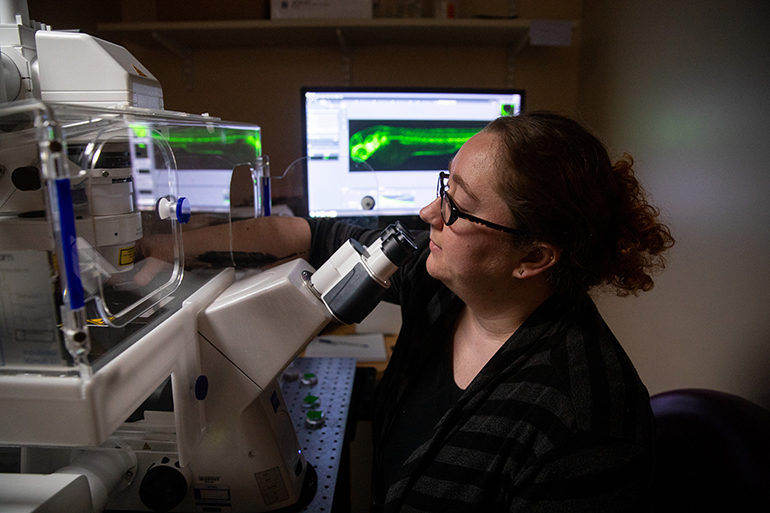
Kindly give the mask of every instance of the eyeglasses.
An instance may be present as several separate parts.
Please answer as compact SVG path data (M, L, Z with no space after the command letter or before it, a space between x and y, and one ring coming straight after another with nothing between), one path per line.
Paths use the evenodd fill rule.
M459 217L493 229L513 234L522 234L522 231L507 227L481 219L472 215L460 211L448 193L448 187L446 181L450 174L440 171L437 188L437 195L440 199L440 209L442 220L446 226L451 226Z

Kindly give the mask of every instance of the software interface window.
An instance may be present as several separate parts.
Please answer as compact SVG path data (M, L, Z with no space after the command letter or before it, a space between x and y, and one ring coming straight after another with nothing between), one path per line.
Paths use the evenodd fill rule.
M389 91L313 90L307 89L303 91L304 107L304 134L306 139L308 206L310 217L379 215L394 216L416 215L422 207L435 198L438 172L447 169L450 160L465 141L480 130L491 120L502 115L517 115L521 110L523 93L519 91Z

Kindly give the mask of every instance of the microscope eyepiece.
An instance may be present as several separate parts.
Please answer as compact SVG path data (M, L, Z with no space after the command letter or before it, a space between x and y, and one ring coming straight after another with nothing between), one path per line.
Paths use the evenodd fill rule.
M411 234L398 220L395 223L388 226L381 234L382 246L382 251L393 264L399 267L403 265L410 260L412 255L417 249Z

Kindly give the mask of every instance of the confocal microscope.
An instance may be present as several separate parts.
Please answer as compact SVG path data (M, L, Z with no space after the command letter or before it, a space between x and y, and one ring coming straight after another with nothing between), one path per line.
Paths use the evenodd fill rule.
M22 511L266 511L298 504L313 468L305 459L281 391L280 376L309 341L332 319L358 323L376 304L395 270L409 259L415 246L408 232L397 224L387 228L370 247L349 241L318 272L301 259L237 276L233 268L191 271L184 268L182 224L189 222L194 205L178 191L183 172L208 169L248 168L254 185L254 216L266 213L265 173L259 126L164 110L162 89L151 73L124 48L85 34L59 31L29 20L26 2L1 2L0 23L3 86L0 94L0 444L21 448L21 473L0 474L0 504ZM151 262L156 270L149 281L136 278L149 262L137 248L142 239L160 234L169 242L169 261Z

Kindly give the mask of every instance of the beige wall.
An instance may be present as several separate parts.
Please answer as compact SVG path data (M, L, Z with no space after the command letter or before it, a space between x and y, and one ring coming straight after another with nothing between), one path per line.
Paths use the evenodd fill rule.
M631 299L604 298L600 302L601 311L631 356L651 393L683 387L706 387L742 395L770 408L770 200L770 166L766 155L770 130L770 42L767 29L770 19L770 4L765 0L716 1L656 0L586 0L583 22L583 58L580 73L578 112L604 134L616 152L628 151L636 158L638 173L670 222L677 242L653 292Z

